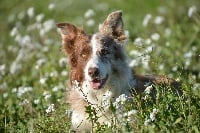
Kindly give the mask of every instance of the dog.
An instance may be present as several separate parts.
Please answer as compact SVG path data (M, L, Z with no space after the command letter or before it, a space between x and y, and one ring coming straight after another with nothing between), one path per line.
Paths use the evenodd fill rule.
M128 37L124 30L124 26L122 18L122 11L115 11L108 15L108 16L103 23L99 25L99 30L97 33L90 35L86 34L83 30L70 23L58 23L57 26L60 30L62 41L62 45L64 53L68 56L69 61L70 81L70 88L68 92L67 101L71 106L72 112L72 116L71 120L73 129L77 131L89 131L93 128L91 122L87 119L88 115L85 111L85 107L89 105L96 105L102 107L105 100L115 101L121 94L124 94L131 98L131 89L138 93L142 93L146 88L145 84L148 83L160 85L168 85L177 88L180 86L180 83L172 79L168 78L164 76L144 75L137 75L133 73L127 62L128 58L125 51L125 44L127 43ZM107 110L104 115L97 111L97 114L99 118L98 121L101 124L105 123L109 124L111 116Z

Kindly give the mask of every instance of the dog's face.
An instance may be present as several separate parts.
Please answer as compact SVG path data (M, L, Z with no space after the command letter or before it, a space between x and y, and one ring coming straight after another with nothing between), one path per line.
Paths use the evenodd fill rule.
M111 84L112 76L117 75L119 76L119 72L120 64L124 62L125 58L123 46L126 39L126 37L123 30L123 26L122 15L121 11L117 11L110 14L107 18L101 26L100 24L99 30L96 34L90 35L85 34L83 30L71 24L67 23L60 23L56 25L61 28L61 32L63 48L64 51L67 55L69 59L70 69L70 77L71 85L76 80L80 85L92 90L99 90L103 88L107 85Z

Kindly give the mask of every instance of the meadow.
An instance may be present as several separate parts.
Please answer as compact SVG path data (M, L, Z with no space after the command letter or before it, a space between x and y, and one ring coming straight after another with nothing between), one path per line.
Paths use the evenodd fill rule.
M0 7L0 66L0 132L31 132L63 132L73 132L71 129L69 105L65 103L65 94L68 87L68 74L67 58L63 53L61 47L61 39L55 24L61 22L70 22L82 28L88 33L93 33L98 30L98 26L106 17L111 12L117 10L122 10L125 27L130 37L126 48L129 56L130 66L134 68L136 73L165 75L182 82L183 96L176 95L167 87L160 87L156 86L157 94L154 100L147 92L142 95L135 95L131 103L126 101L126 98L120 97L117 102L123 105L126 112L121 116L122 120L120 125L113 124L109 126L95 123L96 118L95 113L92 107L87 107L87 112L90 114L88 119L94 122L93 132L177 132L200 133L200 7L200 0L170 0L166 1L156 0L112 0L108 1L104 0L83 1L79 0L48 0L44 1L36 0L11 0L13 1L0 0ZM117 107L111 106L114 115Z

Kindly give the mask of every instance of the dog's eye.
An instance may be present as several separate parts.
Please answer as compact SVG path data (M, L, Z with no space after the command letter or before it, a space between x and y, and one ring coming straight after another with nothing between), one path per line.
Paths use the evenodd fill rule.
M107 49L102 49L101 51L101 55L106 55L110 54L110 51Z

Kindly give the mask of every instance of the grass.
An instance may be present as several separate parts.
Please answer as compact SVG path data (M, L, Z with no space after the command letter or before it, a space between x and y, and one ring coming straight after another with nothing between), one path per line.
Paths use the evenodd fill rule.
M200 130L200 48L200 8L200 3L198 0L166 1L151 0L145 1L127 0L126 2L121 0L102 1L98 0L88 1L57 0L47 1L13 0L15 1L0 1L0 17L1 23L0 31L2 32L0 38L0 103L0 132L70 132L70 113L68 105L64 103L65 95L68 79L67 60L61 50L61 42L55 26L55 22L68 21L84 28L87 33L92 33L96 31L99 23L112 11L117 10L123 10L124 14L125 29L129 30L130 38L127 49L130 59L130 65L135 68L135 72L142 73L164 74L168 76L181 81L183 86L183 96L174 95L169 89L167 92L165 87L157 87L158 93L154 101L148 94L143 94L142 96L136 95L131 102L127 103L124 107L127 112L133 111L137 112L123 117L123 122L120 126L113 123L111 127L95 123L94 132L116 132L120 131L127 132L194 132L198 133ZM93 16L85 17L83 15L91 8L95 13ZM148 13L150 17L147 25L144 27L144 19L147 15ZM89 113L95 113L91 107L87 107ZM115 112L113 108L110 109Z

